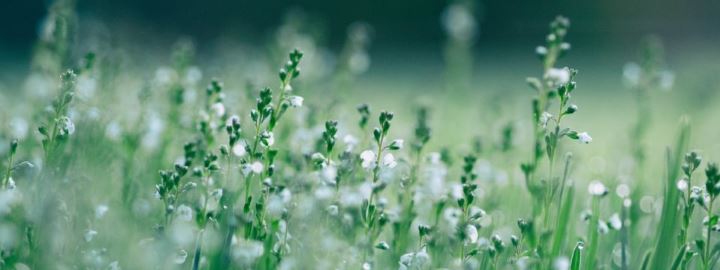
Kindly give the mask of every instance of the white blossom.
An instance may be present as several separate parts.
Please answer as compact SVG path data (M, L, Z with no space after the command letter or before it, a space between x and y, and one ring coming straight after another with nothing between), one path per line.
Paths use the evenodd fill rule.
M109 207L107 205L103 204L99 205L95 208L95 215L97 219L100 219L105 216L105 214L109 211Z
M558 86L566 84L569 82L571 74L570 75L570 71L567 67L565 68L549 68L545 74L545 78L550 81L553 85L554 86Z
M474 225L470 225L470 224L466 226L465 231L466 236L469 243L473 244L477 242L479 236L478 233L477 229Z
M591 195L598 196L603 196L608 193L607 189L604 184L598 181L592 181L588 186L588 191Z
M582 132L578 134L578 138L582 143L589 144L591 141L592 143L592 137L586 132Z
M193 209L188 206L183 204L177 207L177 215L179 220L187 222L191 221L193 218Z
M84 237L85 241L88 242L92 241L93 237L98 234L98 232L94 230L90 229L89 229L85 232Z
M246 155L246 151L245 144L243 143L236 143L232 148L231 150L234 155L238 157L242 157Z
M388 153L384 155L382 159L382 165L389 168L394 168L397 164L397 163L393 155L394 154Z
M220 117L224 115L225 115L226 110L225 109L225 105L224 107L223 103L218 102L211 105L210 109L216 116Z
M369 169L373 168L375 165L376 160L376 156L374 152L370 150L365 150L367 151L363 151L360 155L362 162L361 166L364 168Z
M302 107L304 99L303 97L299 96L289 96L288 98L288 102L291 107Z
M687 180L683 179L680 179L676 184L677 188L681 191L686 191L688 187L688 183Z

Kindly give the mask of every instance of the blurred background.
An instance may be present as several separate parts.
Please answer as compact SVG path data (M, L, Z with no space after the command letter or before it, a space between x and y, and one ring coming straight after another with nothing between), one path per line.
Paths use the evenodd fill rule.
M340 95L348 104L367 102L379 108L392 108L409 117L404 121L410 127L413 108L405 102L431 103L438 108L433 119L443 139L468 141L476 133L497 134L507 122L517 121L518 130L528 129L529 102L532 92L525 83L526 76L541 76L541 65L534 53L536 46L543 44L549 22L559 13L569 18L572 24L567 40L572 46L570 53L558 64L579 69L577 101L581 108L582 122L569 122L591 132L599 143L592 147L599 156L611 151L621 154L628 145L616 144L609 147L602 142L625 142L628 136L626 130L635 120L634 100L622 72L627 63L641 61L641 51L649 36L664 48L661 66L669 72L671 87L653 94L654 130L653 144L666 145L681 114L687 114L698 121L711 152L720 152L720 145L713 141L720 133L707 115L717 102L717 93L720 87L720 27L720 2L708 0L688 1L659 0L557 1L342 1L320 0L253 1L187 0L163 1L130 0L120 1L80 1L75 2L77 18L70 58L78 59L88 51L105 52L115 56L122 67L132 67L140 79L148 79L159 66L171 65L170 52L179 40L191 40L196 52L195 62L203 70L204 78L219 77L238 90L251 81L254 85L272 85L272 75L284 55L285 47L299 47L309 55L306 77L312 87L305 94L323 99L328 91ZM27 91L27 75L32 68L33 56L43 31L51 1L5 0L0 5L0 53L0 93L11 99ZM356 76L347 84L321 84L317 83L333 76L347 52L355 49L362 52L350 61ZM452 131L453 122L446 120L464 115L466 132ZM138 84L124 84L128 91L137 91ZM352 110L346 110L337 115L353 114ZM663 147L655 147L659 154Z

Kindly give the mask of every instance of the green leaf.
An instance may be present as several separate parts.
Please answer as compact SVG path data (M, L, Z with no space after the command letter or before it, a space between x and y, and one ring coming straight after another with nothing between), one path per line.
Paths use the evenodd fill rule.
M581 250L583 249L583 245L585 245L581 242L578 242L574 250L571 258L571 262L570 269L573 270L578 270L580 269L581 261Z

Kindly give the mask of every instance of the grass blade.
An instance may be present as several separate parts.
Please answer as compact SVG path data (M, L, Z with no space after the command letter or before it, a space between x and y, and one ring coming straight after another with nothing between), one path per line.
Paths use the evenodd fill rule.
M573 252L571 260L571 265L570 269L573 270L578 270L580 269L581 261L581 251L583 247L584 244L582 242L578 242Z
M661 216L658 224L656 245L649 269L661 269L671 264L671 259L674 253L674 247L676 247L677 237L679 226L679 221L678 203L680 194L678 189L674 188L680 171L680 165L682 161L683 155L686 151L689 138L690 128L689 121L684 117L681 122L680 131L674 151L668 150L667 159L667 172L664 190L664 201Z
M683 245L678 252L678 253L676 256L670 269L672 270L676 270L679 269L680 266L686 252L686 250L685 245Z

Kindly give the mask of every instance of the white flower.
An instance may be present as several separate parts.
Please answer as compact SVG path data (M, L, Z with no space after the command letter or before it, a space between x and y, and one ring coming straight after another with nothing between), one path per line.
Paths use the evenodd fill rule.
M563 85L568 83L570 79L570 71L567 67L559 69L560 68L550 68L545 74L545 78L551 82L555 86Z
M250 169L253 173L258 174L262 173L263 169L264 169L264 165L260 162L259 161L255 161L250 165Z
M60 134L64 136L73 134L75 132L75 128L74 124L70 118L65 116L62 117L58 119L60 130Z
M604 184L598 181L592 181L588 186L588 191L591 195L598 196L604 196L608 191Z
M183 251L182 249L177 251L173 259L173 262L176 264L182 264L185 262L188 255L188 254L184 249Z
M185 75L185 81L189 84L195 84L201 80L203 75L201 70L196 66L193 66L189 67Z
M119 140L122 133L122 128L118 122L114 121L111 122L107 124L105 131L105 136L109 139L114 141L118 141Z
M374 152L370 150L365 150L367 151L363 151L360 155L362 162L361 166L364 168L369 169L373 168L375 166L375 162L376 156Z
M14 190L16 188L16 184L12 177L9 177L7 183L7 189L10 190Z
M98 205L95 209L95 215L97 219L104 217L104 215L108 212L109 208L107 205L101 204L102 205Z
M630 194L630 189L628 185L626 184L621 184L617 186L616 191L617 195L622 198L625 198L629 196Z
M303 104L304 98L300 96L289 96L288 99L288 103L293 107L301 107Z
M627 63L623 68L623 76L628 85L628 86L633 87L637 85L638 85L642 71L639 65L631 62L632 63Z
M98 232L94 230L90 229L89 229L85 232L84 237L85 241L88 242L92 241L93 237L98 234Z
M675 77L674 73L670 71L664 70L665 71L661 71L658 73L659 81L659 85L662 90L670 90L672 87L674 83Z
M474 225L467 225L465 229L465 233L468 241L472 244L476 243L479 237L477 229Z
M615 230L620 230L622 227L622 221L620 217L617 213L614 213L610 218L608 222L611 228Z
M677 188L681 191L686 191L688 187L688 182L684 179L680 179L677 183Z
M179 219L179 220L188 222L192 220L193 218L193 209L188 206L183 204L183 205L178 206L177 211L177 215Z
M109 270L121 270L121 268L118 261L114 261L110 263L107 268Z
M539 121L542 128L546 128L548 123L551 118L552 120L553 115L547 112L543 112L540 117Z
M238 243L233 243L231 252L232 256L236 263L240 265L247 266L251 265L257 258L261 257L264 253L264 249L263 242L256 241L250 240L240 240L236 242Z
M177 76L176 72L172 69L168 67L161 67L156 70L154 79L155 83L159 84L160 85L166 85L172 82Z
M603 234L607 234L609 232L609 228L606 222L599 220L598 223L598 229L599 233Z
M220 117L224 115L225 115L225 107L222 103L218 102L211 105L210 109L216 116Z
M547 48L543 46L537 46L535 50L536 54L541 55L546 55L547 53Z
M382 165L389 168L394 168L397 164L397 163L394 157L391 153L388 153L384 155L382 161Z
M97 88L97 81L89 76L86 75L82 75L78 77L76 87L77 92L79 97L80 97L85 100L91 98L94 94Z
M261 142L263 146L268 147L273 145L274 143L274 134L271 132L265 131L260 135L261 137Z
M334 216L335 216L339 213L339 209L338 206L333 204L333 205L328 206L326 209L329 215Z
M451 5L443 12L442 23L445 30L453 39L464 41L470 41L476 35L476 24L475 19L470 9L465 5L455 3Z
M564 256L559 256L561 257L556 258L553 263L553 269L556 270L566 270L570 269L570 262L568 258Z
M591 141L592 143L592 137L586 132L582 132L578 134L578 138L582 143L589 144Z
M245 144L243 143L236 143L232 148L232 152L235 156L240 157L242 157L246 155L246 151Z
M25 138L27 134L29 129L29 125L28 123L24 118L20 117L15 117L10 120L10 124L9 125L11 129L10 132L12 136L12 137L21 139Z
M358 139L351 135L352 134L348 134L344 136L342 140L346 145L346 150L348 151L352 151L352 150L358 143Z
M423 269L430 263L430 258L424 246L423 249L416 253L410 252L412 253L407 253L401 256L399 263L400 264L399 268L400 270L419 269Z

